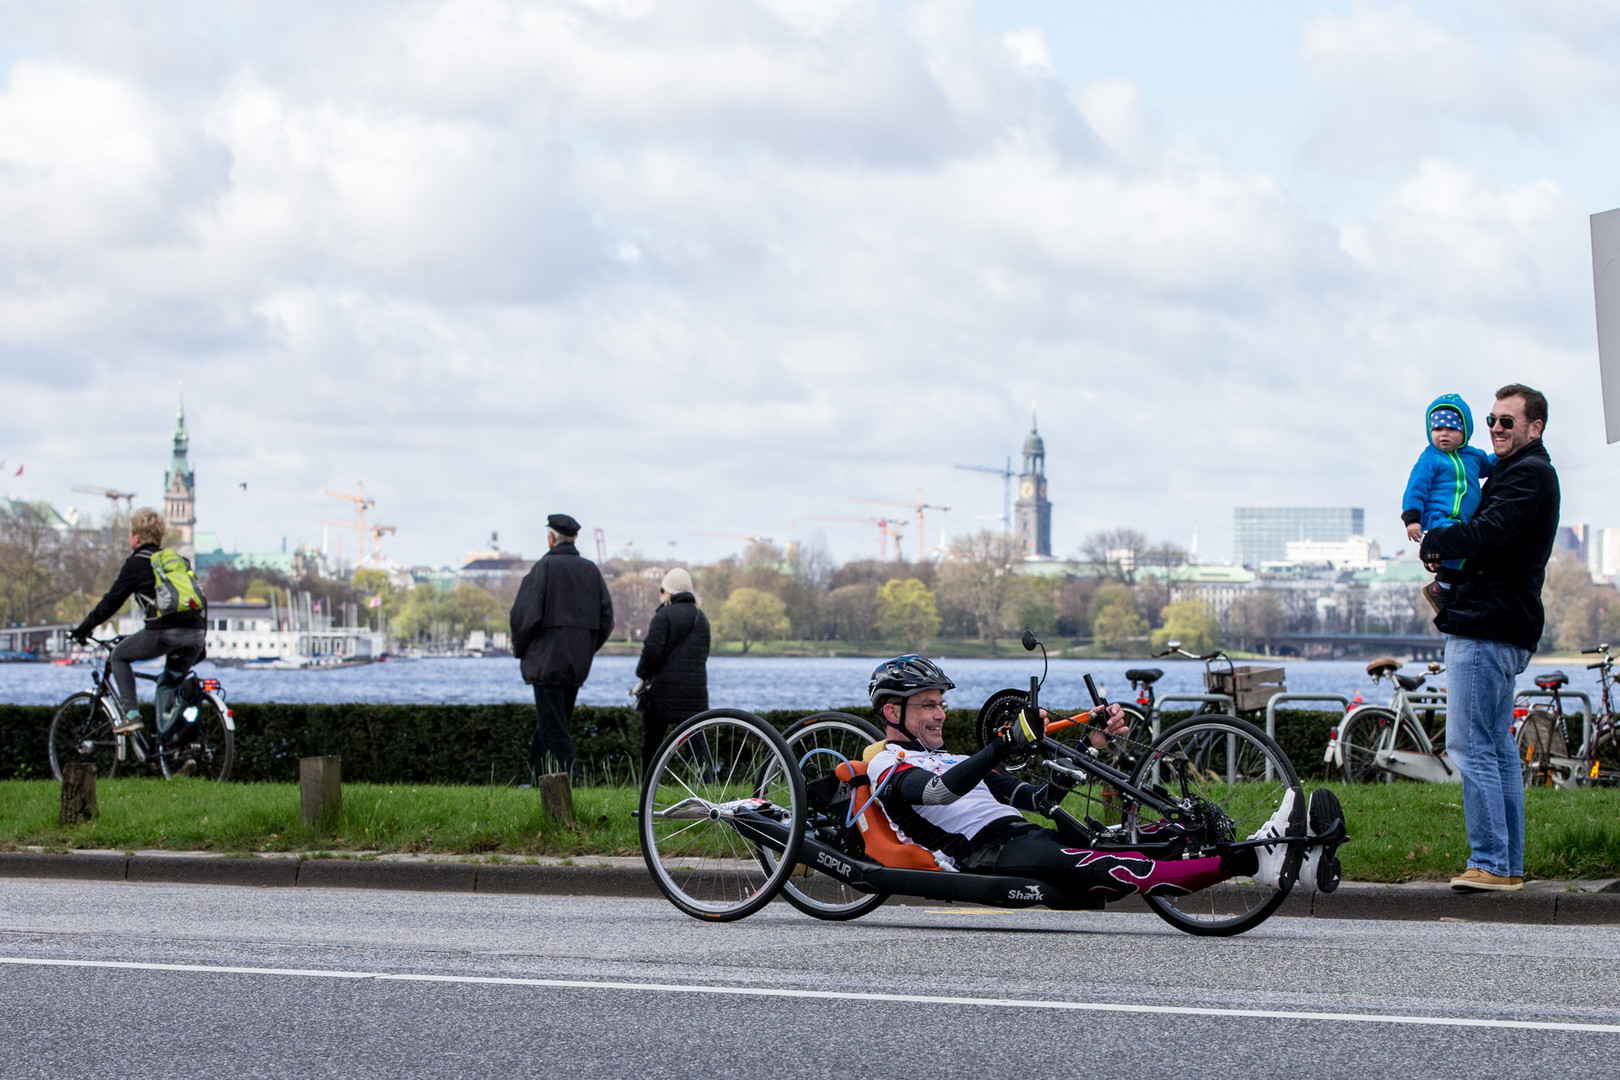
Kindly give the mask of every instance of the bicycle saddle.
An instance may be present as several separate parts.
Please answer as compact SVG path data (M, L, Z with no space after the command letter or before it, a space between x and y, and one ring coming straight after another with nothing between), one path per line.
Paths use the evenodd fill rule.
M1376 679L1395 672L1402 666L1402 662L1392 657L1381 657L1370 662L1366 669L1368 675Z
M1568 684L1568 676L1560 670L1548 674L1535 676L1535 686L1544 689L1551 689Z
M1423 685L1426 677L1422 676L1413 677L1397 674L1393 674L1393 681L1403 689L1409 692L1414 691Z
M1150 686L1164 675L1162 669L1128 669L1125 673L1125 678L1134 683L1139 683L1145 686Z

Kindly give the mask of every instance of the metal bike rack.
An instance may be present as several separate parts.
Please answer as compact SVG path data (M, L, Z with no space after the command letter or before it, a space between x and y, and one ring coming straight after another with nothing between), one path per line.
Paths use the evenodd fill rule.
M1332 701L1340 703L1347 713L1352 703L1348 697L1339 694L1303 692L1285 692L1272 696L1266 707L1265 730L1269 738L1275 739L1275 715L1279 702L1317 701L1315 702ZM1272 770L1268 760L1266 780L1272 780Z
M1584 750L1589 733L1588 729L1594 714L1591 699L1585 692L1577 690L1560 690L1558 696L1578 699L1583 703L1583 709L1577 714L1580 718L1582 737L1577 747ZM1554 700L1553 691L1537 688L1518 691L1515 695L1514 704L1516 709L1521 701L1528 702L1538 699ZM1566 718L1572 714L1565 712Z
M1165 702L1211 703L1223 706L1222 712L1216 715L1226 715L1236 719L1235 702L1231 695L1206 693L1202 694L1185 693L1165 695L1156 699L1150 721L1150 736L1153 743L1157 743L1160 733L1160 720ZM1228 784L1235 782L1235 737L1228 734L1227 762Z

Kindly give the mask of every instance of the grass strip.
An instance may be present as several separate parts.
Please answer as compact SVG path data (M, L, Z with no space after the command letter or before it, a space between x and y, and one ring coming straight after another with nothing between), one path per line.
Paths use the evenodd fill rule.
M636 855L640 851L634 822L635 788L586 787L575 790L577 827L564 829L542 811L537 792L512 787L345 784L341 814L324 826L301 825L296 784L215 784L200 780L103 780L98 785L99 819L66 829L57 825L60 785L50 781L0 781L0 848L201 850L232 854L297 851L463 854L530 856ZM1458 785L1402 784L1331 785L1344 804L1352 840L1340 852L1346 879L1391 882L1449 879L1467 865L1468 845ZM1620 790L1591 789L1582 791L1536 790L1527 793L1527 874L1537 880L1620 877Z

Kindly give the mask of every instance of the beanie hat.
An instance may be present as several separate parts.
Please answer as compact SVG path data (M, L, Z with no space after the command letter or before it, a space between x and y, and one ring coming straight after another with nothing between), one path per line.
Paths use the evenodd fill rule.
M663 590L673 596L680 593L691 593L694 588L692 577L686 569L681 567L675 567L668 571L662 579L662 586Z
M1459 431L1465 430L1462 416L1457 410L1449 408L1440 408L1432 411L1429 416L1429 427L1431 431L1438 428L1449 428Z

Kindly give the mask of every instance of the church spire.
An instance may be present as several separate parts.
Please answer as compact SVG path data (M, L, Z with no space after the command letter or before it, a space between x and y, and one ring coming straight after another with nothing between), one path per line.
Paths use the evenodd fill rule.
M189 438L185 423L182 382L174 432L171 464L165 476L164 486L165 494L166 543L188 558L192 558L195 523L195 482L188 456Z

